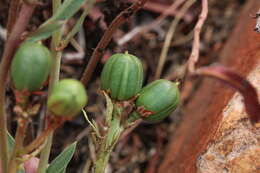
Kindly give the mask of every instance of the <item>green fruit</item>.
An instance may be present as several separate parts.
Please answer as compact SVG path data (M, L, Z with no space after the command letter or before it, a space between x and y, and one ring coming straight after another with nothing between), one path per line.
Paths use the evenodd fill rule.
M149 122L156 122L162 120L168 116L171 112L175 110L178 105L180 101L180 95L178 87L176 84L167 80L160 79L153 82L148 85L142 89L138 98L136 101L137 111L140 116L141 117L145 120Z
M112 99L119 100L125 100L129 99L137 94L141 89L143 81L143 69L142 64L138 58L134 56L127 53L123 54L121 53L117 53L110 57L106 63L102 71L101 76L101 89L108 91Z
M54 114L58 116L65 116L69 117L74 116L80 112L83 107L87 104L87 95L84 87L81 82L78 81L73 79L63 79L56 84L53 89L50 96L49 96L47 104L48 105L48 109Z
M52 58L48 48L39 43L31 42L25 42L20 45L20 46L16 52L13 60L11 66L11 75L13 83L16 89L20 91L34 91L40 89L43 84L46 80L48 76L50 71Z

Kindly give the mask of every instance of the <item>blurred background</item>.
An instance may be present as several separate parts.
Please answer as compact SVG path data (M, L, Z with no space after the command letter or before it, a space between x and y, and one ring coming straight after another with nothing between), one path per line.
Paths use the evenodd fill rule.
M152 173L156 171L162 160L167 148L166 147L174 132L182 118L183 111L185 111L186 106L192 99L193 94L200 84L200 80L193 81L190 87L183 87L182 82L184 81L185 65L190 54L192 46L193 30L201 10L201 1L196 1L185 13L176 26L174 34L169 46L169 50L166 55L166 59L162 69L158 69L162 50L168 32L176 18L183 4L181 2L179 7L175 8L178 0L151 0L146 3L144 8L138 12L114 33L113 38L106 50L94 73L88 88L89 103L86 109L89 117L100 121L104 115L105 107L105 101L100 90L100 75L104 62L114 53L127 51L131 54L138 56L142 61L145 71L145 81L144 85L158 78L162 78L174 81L179 81L182 92L182 105L169 117L162 122L155 124L142 123L136 128L118 144L111 158L109 171L115 173ZM84 69L85 68L94 49L110 23L120 12L131 5L136 0L98 0L86 19L80 31L75 37L74 41L64 50L62 57L61 78L73 78L80 79ZM245 0L209 0L209 13L206 22L202 28L200 50L200 59L197 65L200 66L208 65L218 60L218 56L230 34L234 25L238 19L239 12L245 3ZM55 134L54 144L52 150L52 159L65 148L64 147L76 140L78 141L77 149L67 171L73 173L80 172L84 169L86 170L91 166L91 162L94 157L93 145L88 138L91 132L89 127L82 114L72 121L65 123ZM51 16L51 3L47 0L42 0L38 6L28 27L28 32L32 31ZM2 53L4 44L8 10L9 0L0 0L0 56ZM39 114L31 124L27 137L27 141L30 141L41 131L45 105L43 105ZM9 87L8 94L9 115L13 115L8 117L9 128L13 135L16 124L13 112L14 98L13 93ZM73 20L72 18L64 28L66 33L75 23L79 12ZM45 95L33 97L33 102L40 103L46 99ZM46 40L44 44L49 45L50 40ZM252 15L256 12L252 10Z

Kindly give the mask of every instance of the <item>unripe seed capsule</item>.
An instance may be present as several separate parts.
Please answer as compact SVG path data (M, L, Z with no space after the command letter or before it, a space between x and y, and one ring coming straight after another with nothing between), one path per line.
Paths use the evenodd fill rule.
M167 117L171 112L175 110L179 103L180 97L178 86L174 83L167 80L160 79L155 81L151 83L145 87L140 91L140 94L136 101L137 111L140 116L141 117L145 120L149 122L157 122Z
M54 86L54 87L48 99L48 109L54 114L58 116L65 116L69 117L74 116L80 112L83 107L87 104L87 95L84 87L81 82L78 81L73 79L64 79L60 81Z
M25 42L20 45L20 46L16 52L13 60L11 66L11 75L13 83L16 89L20 91L34 91L40 89L47 78L49 74L51 66L51 60L52 62L50 51L46 47L39 43L33 42Z
M143 80L143 69L142 64L138 58L134 56L127 53L121 54L123 53L117 53L110 57L106 63L102 71L101 76L101 89L108 91L112 99L119 100L121 100L120 101L129 99L137 94L140 90L142 86Z

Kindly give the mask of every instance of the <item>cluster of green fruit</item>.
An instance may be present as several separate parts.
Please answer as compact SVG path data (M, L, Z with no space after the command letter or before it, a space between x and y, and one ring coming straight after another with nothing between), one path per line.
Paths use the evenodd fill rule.
M23 42L20 46L16 52L13 60L11 66L11 75L14 87L17 91L24 92L31 92L39 90L47 79L51 69L52 61L50 50L40 43L30 42ZM48 99L48 108L54 115L71 117L79 113L84 106L86 105L87 101L87 95L84 86L78 81L74 79L63 79L58 82L53 88L51 93Z
M122 53L115 54L109 58L105 65L101 74L101 89L105 90L109 94L111 98L117 101L123 101L131 99L136 97L135 104L135 111L129 116L134 116L137 118L141 118L149 122L157 122L164 119L172 112L175 110L179 103L180 97L179 89L177 84L167 80L162 79L154 81L146 86L142 88L143 80L143 69L142 64L138 58L127 53L121 54Z
M143 69L142 64L138 58L127 53L123 54L118 53L111 56L105 65L101 75L101 89L107 91L112 99L118 101L124 101L132 98L136 98L135 103L135 110L132 116L136 116L150 122L154 122L162 120L175 110L179 102L179 90L177 84L163 79L157 80L142 88L143 80ZM51 68L52 62L51 54L48 49L40 43L30 42L23 42L16 52L11 67L11 75L15 90L32 92L40 89L48 77ZM84 86L79 81L72 79L63 79L55 85L48 99L48 108L54 115L70 117L76 115L87 104L87 95Z

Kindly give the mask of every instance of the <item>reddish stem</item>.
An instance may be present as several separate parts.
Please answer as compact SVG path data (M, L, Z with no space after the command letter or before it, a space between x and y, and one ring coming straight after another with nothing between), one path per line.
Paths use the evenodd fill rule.
M221 65L211 65L213 66L198 68L200 69L196 70L195 74L212 77L222 81L226 83L236 89L241 93L244 98L245 108L251 122L254 124L260 121L260 106L259 104L256 90L247 80L240 76L235 72Z

